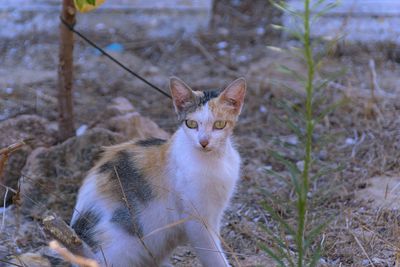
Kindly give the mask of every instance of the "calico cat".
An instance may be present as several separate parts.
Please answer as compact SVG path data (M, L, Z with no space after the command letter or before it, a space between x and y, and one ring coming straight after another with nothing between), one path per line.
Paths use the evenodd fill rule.
M126 267L141 266L169 266L168 257L177 246L187 242L192 245L203 266L216 267L230 266L221 248L219 232L221 218L238 181L240 168L240 156L232 144L231 135L243 105L246 89L246 81L242 78L237 79L221 92L213 91L194 91L178 78L172 77L170 81L170 88L175 109L181 123L179 128L169 140L151 139L128 142L106 148L102 157L89 173L80 189L71 223L72 228L93 250L102 266Z

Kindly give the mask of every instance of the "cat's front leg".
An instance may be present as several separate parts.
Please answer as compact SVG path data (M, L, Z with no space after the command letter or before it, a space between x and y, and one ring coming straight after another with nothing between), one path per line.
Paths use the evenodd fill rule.
M186 233L189 241L191 245L195 250L197 255L201 262L204 267L229 267L230 265L225 256L221 246L219 237L218 232L218 226L209 225L207 222L191 221L186 223Z

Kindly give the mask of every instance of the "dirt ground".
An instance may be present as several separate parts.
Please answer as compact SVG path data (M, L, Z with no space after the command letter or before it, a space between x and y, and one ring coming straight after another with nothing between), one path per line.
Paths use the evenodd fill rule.
M259 246L259 242L273 247L272 238L261 228L262 224L280 235L277 225L260 205L266 198L264 188L283 201L273 204L284 218L293 223L294 214L289 205L295 200L292 188L265 172L268 168L287 176L284 167L271 156L270 150L278 151L293 163L301 163L301 145L283 121L289 115L279 102L289 100L291 105L302 107L303 94L301 86L289 75L279 71L279 65L286 65L304 73L303 63L289 54L269 49L267 45L289 48L296 43L283 37L267 25L279 22L279 14L261 1L243 1L238 7L222 0L216 11L213 29L190 37L180 35L169 38L150 40L126 36L118 31L111 35L87 34L103 47L112 42L120 42L126 49L113 55L166 91L168 76L175 75L181 78L195 89L221 88L237 77L244 76L248 82L248 93L244 110L235 133L237 144L243 159L242 179L224 219L222 233L232 264L239 266L275 266ZM320 266L394 266L400 264L399 201L399 138L400 122L398 117L400 89L399 51L388 45L375 45L341 44L325 56L318 68L320 78L327 77L327 72L344 71L322 92L323 98L316 110L320 111L336 101L342 101L335 111L325 116L316 126L315 140L327 140L326 144L316 144L314 155L317 166L341 167L334 173L329 173L313 181L310 196L309 224L312 225L329 218L333 219L319 240L324 248ZM57 86L58 38L56 33L26 36L0 42L0 122L23 114L37 114L55 123L57 119L56 90ZM76 127L93 124L93 120L101 120L103 107L117 96L126 97L142 115L149 117L165 130L172 133L177 124L170 100L148 87L104 57L100 56L84 42L77 37L75 51L75 76L74 87ZM24 235L36 240L16 240L13 233L0 233L5 252L0 257L9 260L11 255L37 250L45 244L43 235ZM193 251L183 246L171 258L175 266L200 266ZM378 89L371 78L370 60L374 60ZM290 84L295 90L289 91L282 84ZM24 232L37 231L37 226L32 226ZM12 224L14 218L10 217L6 220ZM13 210L13 204L6 209Z

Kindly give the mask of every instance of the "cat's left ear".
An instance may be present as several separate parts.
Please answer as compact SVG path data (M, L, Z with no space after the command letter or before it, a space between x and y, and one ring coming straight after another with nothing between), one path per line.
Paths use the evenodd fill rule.
M244 101L247 86L246 84L246 80L242 77L235 80L222 91L219 97L220 101L221 101L226 105L230 107L236 115L239 115L241 111Z

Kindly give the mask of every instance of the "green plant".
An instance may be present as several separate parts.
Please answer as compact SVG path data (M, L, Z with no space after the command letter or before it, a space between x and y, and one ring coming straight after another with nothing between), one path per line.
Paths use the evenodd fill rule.
M329 218L323 222L313 226L308 218L310 207L310 183L322 175L326 173L326 168L321 168L319 172L315 172L313 167L317 161L314 156L315 148L320 145L314 139L315 125L339 104L335 103L322 110L317 110L316 106L320 104L324 96L320 92L328 83L330 79L316 79L316 68L323 57L314 52L311 36L311 24L326 12L336 6L337 2L325 3L325 0L317 0L312 3L308 0L304 0L304 10L299 11L292 8L282 1L271 3L276 7L298 22L300 26L295 30L278 26L274 27L283 30L298 40L300 47L293 50L296 56L300 58L306 68L306 75L285 66L280 67L282 71L291 76L301 83L305 93L304 100L301 105L294 105L287 101L282 101L282 106L290 115L285 120L288 127L297 137L301 145L298 154L301 160L297 164L275 151L271 151L271 156L285 167L290 174L289 180L281 174L271 170L267 170L268 173L285 181L292 187L296 197L294 201L288 204L296 223L291 223L280 214L273 206L283 202L271 193L265 192L269 200L263 203L263 207L278 224L281 235L274 234L269 228L263 227L273 239L273 246L269 247L264 244L260 244L261 248L273 258L279 266L316 266L320 258L321 252L321 244L316 241L329 222Z

